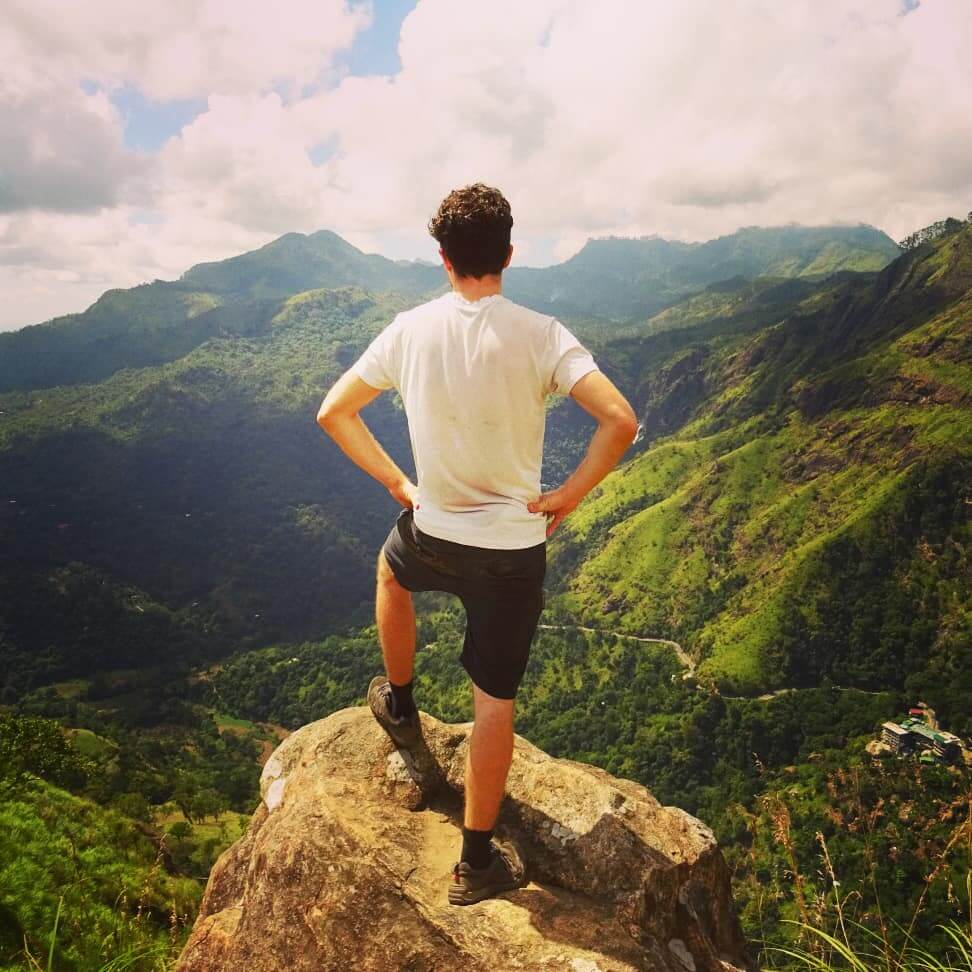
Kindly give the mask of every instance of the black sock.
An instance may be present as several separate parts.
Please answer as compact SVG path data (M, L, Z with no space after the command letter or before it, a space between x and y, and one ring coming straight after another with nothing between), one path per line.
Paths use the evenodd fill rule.
M471 867L478 869L485 868L490 862L491 856L490 843L493 830L482 830L468 829L463 825L462 832L463 842L461 856L461 860L469 863Z
M406 684L399 686L389 681L392 693L392 702L391 707L392 715L396 718L411 716L415 711L415 707L412 694L413 679Z

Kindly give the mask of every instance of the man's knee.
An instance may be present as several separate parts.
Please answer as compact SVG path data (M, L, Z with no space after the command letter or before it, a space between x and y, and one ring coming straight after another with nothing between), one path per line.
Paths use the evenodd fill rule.
M474 682L472 683L474 698L474 721L482 723L499 724L506 724L513 725L515 700L502 698L490 695L481 689Z

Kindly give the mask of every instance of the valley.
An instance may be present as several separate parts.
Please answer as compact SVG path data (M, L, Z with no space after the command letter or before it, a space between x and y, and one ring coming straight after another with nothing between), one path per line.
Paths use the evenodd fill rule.
M945 730L972 735L972 637L968 550L972 473L972 225L963 223L904 252L872 227L753 228L691 248L657 239L591 241L565 265L509 272L507 294L567 321L635 406L642 430L622 463L582 503L548 542L547 603L517 707L517 731L551 754L596 764L705 820L725 848L746 933L767 942L788 942L786 921L802 907L788 876L795 861L821 914L832 915L834 882L817 868L822 834L846 887L857 889L862 921L880 914L908 923L924 887L916 931L934 943L937 925L966 906L968 771L874 759L865 748L881 725L924 698ZM375 257L328 233L288 235L254 253L191 269L179 280L111 292L82 313L0 336L0 739L10 840L5 851L30 882L0 872L0 918L28 899L33 918L12 917L0 945L11 953L25 934L36 947L54 921L57 847L80 846L71 879L100 891L68 900L81 969L120 889L107 875L112 840L126 846L126 887L145 888L154 936L190 918L210 866L256 803L259 768L284 734L362 699L368 680L382 665L373 621L374 555L398 510L387 494L344 459L313 421L323 393L398 311L444 289L438 268ZM418 595L417 704L446 722L471 718L469 690L457 661L464 624L457 601L434 593ZM558 484L581 459L593 425L571 400L550 400L542 481ZM391 393L369 406L363 417L402 468L411 468L402 403ZM786 813L789 849L775 837Z

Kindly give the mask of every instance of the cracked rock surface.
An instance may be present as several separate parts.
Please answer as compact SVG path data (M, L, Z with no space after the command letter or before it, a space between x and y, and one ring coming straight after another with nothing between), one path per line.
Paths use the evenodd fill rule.
M464 759L471 723L449 725L422 713L423 744L412 753L397 750L366 708L355 706L304 726L282 741L263 767L260 802L243 837L222 854L212 869L196 923L175 972L319 972L338 970L432 972L436 970L561 970L565 972L623 972L652 969L667 972L729 972L752 969L732 903L728 870L710 829L684 811L660 805L644 787L583 763L552 758L517 735L504 805L494 835L515 842L527 862L527 886L464 908L450 905L446 897L452 866L459 857Z

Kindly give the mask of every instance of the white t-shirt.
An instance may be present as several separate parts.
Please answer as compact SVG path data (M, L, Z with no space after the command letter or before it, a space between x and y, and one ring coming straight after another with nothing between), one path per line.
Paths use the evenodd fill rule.
M545 418L544 400L550 394L568 395L576 380L598 367L589 351L556 318L530 310L497 293L471 303L455 291L398 314L350 368L371 387L398 390L404 404L417 476L418 495L413 518L418 530L439 538L477 547L519 549L546 541L546 514L528 511L525 505L539 497Z

